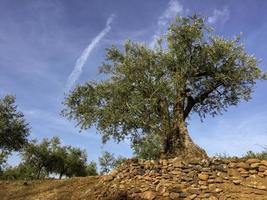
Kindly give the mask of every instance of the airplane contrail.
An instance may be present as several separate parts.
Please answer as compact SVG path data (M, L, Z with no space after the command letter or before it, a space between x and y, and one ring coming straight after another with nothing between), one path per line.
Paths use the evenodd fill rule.
M111 27L111 24L114 18L114 17L113 13L107 20L105 28L95 37L92 41L84 50L81 55L77 60L74 68L68 78L66 89L65 91L67 92L72 89L72 88L79 77L81 75L84 65L88 58L94 48L106 34L110 31Z

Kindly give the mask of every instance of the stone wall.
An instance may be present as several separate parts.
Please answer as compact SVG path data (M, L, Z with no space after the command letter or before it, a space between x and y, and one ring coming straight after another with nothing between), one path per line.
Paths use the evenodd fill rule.
M248 159L222 160L214 158L207 160L198 160L186 162L176 158L174 159L154 161L133 159L127 161L107 175L102 177L103 190L98 195L100 199L145 199L149 200L166 199L208 199L212 200L221 199L267 199L267 160Z

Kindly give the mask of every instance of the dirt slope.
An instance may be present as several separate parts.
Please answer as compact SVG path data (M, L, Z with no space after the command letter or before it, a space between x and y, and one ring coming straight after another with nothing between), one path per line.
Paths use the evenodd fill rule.
M87 177L83 178L74 178L63 180L54 180L32 181L0 181L0 200L77 200L86 199L91 200L95 199L93 190L97 189L97 185L98 183L99 177Z

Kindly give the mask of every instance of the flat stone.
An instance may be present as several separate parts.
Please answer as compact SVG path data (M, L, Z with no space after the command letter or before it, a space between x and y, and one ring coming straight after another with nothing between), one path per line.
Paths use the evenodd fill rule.
M249 170L249 173L252 174L257 174L257 170Z
M253 169L254 169L258 168L261 164L262 163L253 163L249 166Z
M213 196L212 196L207 199L209 200L217 200L219 199Z
M103 176L103 180L106 181L110 181L114 179L114 177L110 175L105 175L107 176Z
M237 167L237 163L233 163L231 161L228 165L229 168L236 168Z
M207 174L200 173L199 175L198 173L198 178L203 181L207 181L209 179L209 175Z
M219 193L223 191L224 190L220 188L216 188L214 192Z
M239 180L233 180L233 183L236 185L241 185L239 184L243 181Z
M143 193L143 198L147 200L154 200L156 197L156 193L152 191L147 191Z
M266 190L266 186L262 185L259 185L255 188L262 190Z
M267 171L267 167L265 166L259 166L258 171L260 172L264 172L266 169Z
M190 200L191 200L195 199L197 196L197 194L193 194L188 197Z
M179 158L175 158L172 160L173 166L173 167L177 168L181 168L182 166L182 162Z
M261 162L257 159L251 158L252 159L247 159L246 162L247 163L249 164Z
M200 189L198 188L191 188L187 189L187 192L191 194L199 194L200 193Z
M250 165L248 163L240 162L241 163L237 163L237 167L240 168L246 169L246 170L250 169Z
M156 191L160 194L162 194L166 192L166 186L162 185L164 184L159 183L156 187Z
M214 184L209 184L211 185L208 185L209 190L212 191L216 191L214 190L218 187Z
M261 163L262 164L266 166L267 168L267 160L262 160Z
M169 199L174 199L175 200L179 199L180 195L181 194L177 193L171 192L169 196L171 198Z

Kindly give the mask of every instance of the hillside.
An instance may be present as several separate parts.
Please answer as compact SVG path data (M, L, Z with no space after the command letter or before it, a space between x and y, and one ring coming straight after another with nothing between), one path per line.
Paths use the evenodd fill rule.
M96 199L107 199L111 200L136 199L159 200L178 199L207 199L211 200L236 199L245 199L262 200L267 199L267 161L254 159L222 160L215 159L205 160L197 160L185 162L178 159L151 161L132 159L124 163L110 174L105 176L78 178L74 178L63 180L27 181L4 181L0 182L0 194L1 200L19 199L32 200L66 200L87 199L91 200Z

